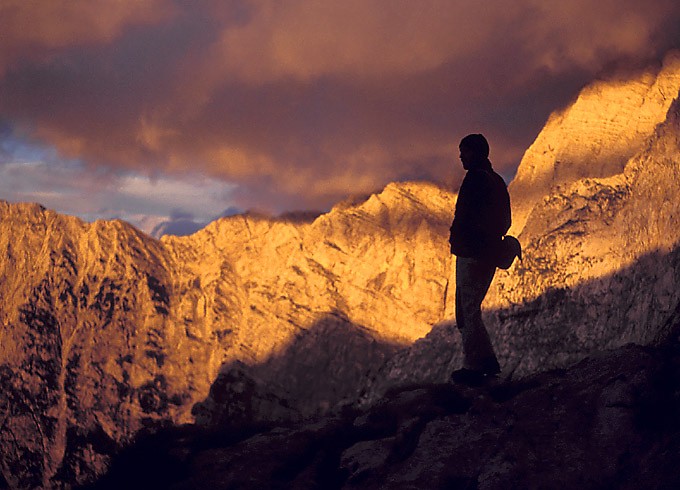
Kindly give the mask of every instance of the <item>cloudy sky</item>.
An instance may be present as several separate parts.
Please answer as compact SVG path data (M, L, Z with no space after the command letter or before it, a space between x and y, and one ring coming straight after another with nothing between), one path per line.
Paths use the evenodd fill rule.
M493 163L509 181L522 155L552 112L569 101L588 80L622 69L659 61L667 50L680 46L680 3L676 0L365 0L1 0L0 5L0 200L37 201L50 208L87 219L121 217L149 231L159 221L170 219L205 221L235 210L255 209L273 214L302 209L324 210L349 195L376 191L390 181L424 179L455 186L461 179L456 143L469 132L483 132L491 142Z

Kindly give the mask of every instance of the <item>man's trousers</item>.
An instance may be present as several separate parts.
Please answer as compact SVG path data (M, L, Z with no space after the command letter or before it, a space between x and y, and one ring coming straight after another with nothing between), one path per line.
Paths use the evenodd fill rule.
M457 325L461 333L464 355L464 368L483 372L487 374L495 374L501 371L487 331L482 319L481 305L493 279L496 268L493 264L472 258L457 257L456 266L456 283L455 304Z

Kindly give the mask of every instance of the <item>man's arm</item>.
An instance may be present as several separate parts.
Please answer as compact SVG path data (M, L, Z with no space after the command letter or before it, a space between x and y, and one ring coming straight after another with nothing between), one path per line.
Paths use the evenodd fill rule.
M460 187L456 204L455 216L450 231L451 253L464 257L475 257L483 251L489 241L484 221L484 209L489 196L488 177L484 171L478 170L469 170Z

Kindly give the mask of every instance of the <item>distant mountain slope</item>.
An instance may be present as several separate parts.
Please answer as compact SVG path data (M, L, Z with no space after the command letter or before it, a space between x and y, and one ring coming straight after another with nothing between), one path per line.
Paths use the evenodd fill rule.
M680 85L680 52L674 51L667 55L661 67L651 68L632 78L623 78L597 81L583 89L574 102L563 110L553 113L536 139L526 152L510 187L514 204L513 234L521 231L532 208L555 189L584 178L601 178L620 174L630 158L643 149L657 125L664 122L671 103L676 99Z
M310 357L327 366L322 372L334 381L330 390L319 391L317 399L307 402L307 410L316 411L356 394L360 374L376 368L393 349L427 333L429 326L442 318L450 262L444 237L453 203L453 195L429 185L395 184L360 205L339 208L309 224L247 216L224 218L191 237L154 240L121 221L88 223L32 205L0 203L0 296L0 372L2 377L0 441L4 447L0 468L17 486L48 486L52 480L82 481L105 467L110 449L128 441L141 427L192 421L191 408L204 398L222 366L263 363L317 326L328 332L328 318L339 317L341 325L355 325L377 344L356 355L334 357L339 349L328 344ZM328 383L328 378L316 377L298 389Z
M105 470L111 455L143 428L194 421L194 415L208 422L293 418L318 414L362 396L365 403L404 381L442 381L460 361L457 332L453 326L453 268L447 240L456 195L428 183L394 183L362 202L340 205L310 222L243 215L219 219L192 236L154 239L120 221L87 223L33 205L0 203L0 427L0 471L9 485L25 487L84 482ZM620 86L662 87L676 98L654 127L645 112L629 112L625 124L640 114L639 135L616 151L628 163L607 176L576 173L556 187L534 185L522 165L511 188L513 202L526 211L526 224L520 236L525 248L525 261L499 273L486 304L490 328L504 365L516 365L518 374L572 363L594 349L652 340L663 334L678 305L680 292L679 223L680 121L679 80L643 77ZM550 125L541 145L563 140L559 126ZM522 194L523 187L546 193L538 198ZM590 95L592 114L598 114L596 98ZM556 159L541 163L554 173ZM595 117L595 126L609 120Z

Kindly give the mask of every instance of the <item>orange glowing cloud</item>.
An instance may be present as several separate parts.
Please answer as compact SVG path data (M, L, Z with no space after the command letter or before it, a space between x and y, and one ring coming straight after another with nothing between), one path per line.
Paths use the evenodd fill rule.
M151 24L168 19L175 10L171 2L164 0L107 0L87 2L75 2L67 0L4 0L0 6L0 30L3 34L0 46L0 74L17 62L36 57L45 57L59 49L96 43L105 43L114 41L126 26Z
M352 78L379 78L429 71L462 58L484 56L495 58L493 48L506 41L520 50L535 51L536 58L514 60L529 66L536 65L561 70L579 66L596 67L607 53L619 55L638 55L649 50L658 27L665 22L669 11L677 10L667 1L645 3L644 7L633 2L579 0L570 2L513 1L457 2L438 0L415 2L404 0L388 3L368 0L324 1L295 0L287 2L260 0L250 22L222 31L210 54L211 61L224 69L223 75L232 74L250 81L264 82L289 77L306 81L323 76L346 76Z
M141 174L200 175L238 184L239 205L283 210L295 207L326 207L348 194L369 192L392 180L423 179L452 183L461 176L456 157L457 141L468 132L484 132L491 142L494 165L509 176L550 112L570 99L581 86L603 70L622 62L645 63L660 57L680 40L680 4L672 0L548 2L533 0L470 2L466 1L298 0L206 0L186 3L170 0L118 0L74 3L67 0L40 1L4 1L0 7L0 121L11 127L13 136L56 148L62 156L81 160L86 167L123 169Z

